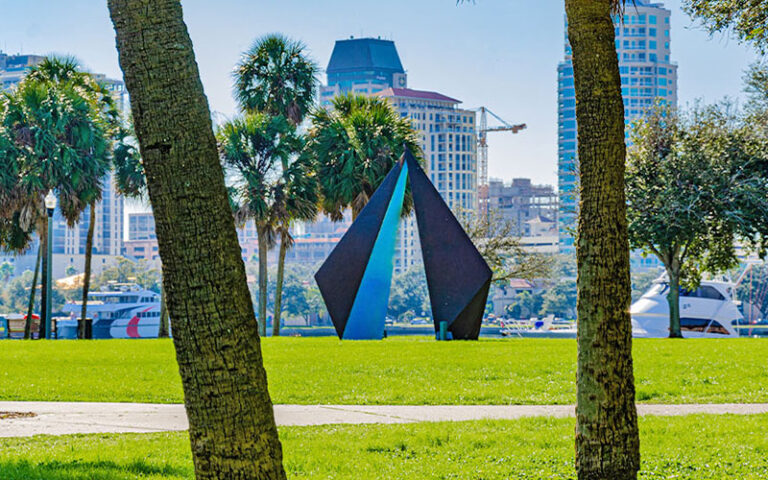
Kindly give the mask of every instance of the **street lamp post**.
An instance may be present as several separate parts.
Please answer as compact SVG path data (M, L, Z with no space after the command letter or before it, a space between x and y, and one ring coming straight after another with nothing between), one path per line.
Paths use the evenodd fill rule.
M52 254L53 232L53 215L57 204L57 200L51 189L44 199L45 206L47 211L47 243L46 254L47 268L45 281L46 285L46 303L44 307L45 323L45 339L51 339L52 321L51 317L52 313Z

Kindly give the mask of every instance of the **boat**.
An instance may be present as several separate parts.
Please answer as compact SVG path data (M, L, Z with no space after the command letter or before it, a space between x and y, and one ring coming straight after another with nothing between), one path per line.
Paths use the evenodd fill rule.
M744 318L733 298L733 293L736 285L727 279L723 278L718 280L702 280L698 288L691 291L681 288L679 297L681 333L685 338L735 338L739 336L736 326L744 322ZM662 275L654 281L650 289L631 305L630 312L632 319L633 337L657 338L669 336L669 305L666 297L670 289L667 275Z
M124 338L157 338L160 326L161 296L155 292L143 289L135 284L108 283L100 291L88 293L87 317L93 319L92 330L92 338L97 339ZM76 320L81 314L82 302L68 302L61 311L70 314L70 319L58 322L61 331L76 331ZM60 335L59 338L70 338L74 335L64 336Z

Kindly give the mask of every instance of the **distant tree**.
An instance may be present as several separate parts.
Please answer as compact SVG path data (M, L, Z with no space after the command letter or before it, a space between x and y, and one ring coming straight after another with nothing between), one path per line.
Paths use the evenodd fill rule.
M284 299L283 308L287 314L302 317L306 320L311 313L310 304L308 299L309 289L309 282L298 275L294 272L289 272L285 275L284 282Z
M768 182L760 167L768 162L766 141L752 134L751 130L721 108L711 107L694 111L682 117L670 108L658 108L650 112L634 129L626 174L629 232L632 246L657 257L664 265L669 281L670 337L681 337L679 296L681 288L691 290L697 288L702 272L718 273L737 265L735 242L739 238L757 244L760 240L760 231L765 229L768 200L765 195Z
M504 218L498 210L491 210L482 216L475 212L459 209L455 213L466 232L493 272L492 280L501 286L508 284L510 279L517 278L531 280L550 277L555 261L551 255L540 254L526 251L520 243L520 237L514 234L515 226L513 222Z
M529 291L525 290L518 293L515 297L515 301L507 310L507 314L514 318L528 318L534 316L541 310L544 300L542 291Z
M310 315L316 315L319 317L327 317L327 310L323 299L319 289L316 284L312 284L307 292L306 298L309 305L309 309Z
M765 53L768 48L768 0L685 0L683 4L684 10L696 20L700 21L711 33L731 31L741 41L751 43L760 51Z
M576 298L577 294L576 287L576 282L573 280L562 280L554 285L543 293L543 301L539 313L541 315L553 314L560 317L569 318L573 318L576 310Z
M744 272L745 275L741 283L737 285L733 296L742 302L744 317L747 322L755 322L760 319L765 319L768 314L768 265L764 264L754 264L748 266L749 270ZM735 271L733 273L738 274L743 273Z
M388 308L388 314L393 317L400 319L404 317L406 313L411 312L411 316L421 316L423 312L427 312L431 310L427 285L426 278L423 267L412 267L404 272L394 276L391 288L390 298Z
M746 91L749 100L745 106L747 115L746 121L753 126L757 134L768 135L768 60L764 60L766 61L754 63L746 73L745 78Z
M654 280L659 277L660 273L657 269L652 269L652 270L632 272L631 276L632 288L632 301L634 302L649 290Z
M156 269L151 268L145 259L137 262L122 257L118 257L115 265L106 268L94 279L93 284L94 289L98 289L110 283L134 283L145 289L153 291L157 293L161 293L161 273Z
M0 285L0 311L4 311L8 313L26 313L28 307L29 295L29 286L32 282L34 273L30 270L26 270L21 274L11 279L4 285ZM79 292L79 288L71 289L67 290L55 284L52 290L52 311L55 312L59 311L65 302L75 299ZM40 307L40 299L34 299L33 309L39 311Z
M419 138L410 120L400 116L385 98L349 94L335 97L330 109L318 109L311 116L312 123L307 144L307 151L315 161L322 199L321 208L334 221L342 221L345 209L350 208L354 220L404 152L404 144L420 162L422 158ZM412 198L408 189L403 206L403 217L411 212Z
M13 275L15 270L14 265L6 261L0 264L0 281L4 282L8 280Z
M27 270L20 275L10 280L5 286L2 292L3 302L5 311L9 313L19 313L26 312L27 308L27 303L29 299L29 285L32 283L33 271ZM36 301L39 303L39 299Z

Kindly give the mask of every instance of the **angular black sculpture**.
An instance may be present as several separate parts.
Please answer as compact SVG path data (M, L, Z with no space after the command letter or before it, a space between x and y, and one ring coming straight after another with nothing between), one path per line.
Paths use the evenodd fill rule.
M393 267L392 263L398 226L403 202L407 173L402 162L397 162L316 274L315 278L339 338L346 339L382 339L384 331L386 312L390 290Z
M406 150L404 156L408 171L430 299L434 324L437 333L441 321L446 321L454 339L478 339L492 276L492 272L460 224L410 152Z
M411 186L435 328L438 333L441 322L445 321L454 339L478 339L492 274L490 269L420 166L407 148L402 158L393 168L321 267L315 277L339 338L344 339L381 339L384 332L384 325L392 278L394 248L407 179Z

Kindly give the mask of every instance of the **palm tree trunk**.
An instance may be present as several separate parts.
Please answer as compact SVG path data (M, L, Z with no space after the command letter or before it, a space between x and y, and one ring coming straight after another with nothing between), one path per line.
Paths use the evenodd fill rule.
M626 150L624 142L624 113L611 7L618 2L609 0L565 0L569 38L572 48L577 110L578 154L580 165L580 201L577 239L578 293L577 303L578 329L576 464L579 480L606 479L615 480L636 479L640 458L631 347L629 251L624 186L624 174Z
M288 243L286 239L287 232L286 233L281 234L281 241L277 269L277 274L274 306L273 323L273 336L280 336L280 328L282 301L282 291L284 276L284 266Z
M96 206L94 201L90 205L89 224L86 241L85 254L85 258L82 299L81 320L78 325L78 338L82 339L85 338L85 320L87 317L87 312L88 292L90 287L91 271L91 266L94 234L96 219L95 220Z
M47 254L47 240L48 236L47 234L48 224L45 220L43 224L41 239L41 245L43 249L41 273L43 281L43 284L41 290L41 307L40 318L38 328L38 339L45 339L45 319L46 311L45 306L48 300L46 280L48 278L47 273L49 268Z
M31 288L26 319L25 324L24 339L31 339L31 331L32 319L34 311L35 298L36 286L42 257L43 247L42 240L39 245L33 278Z
M282 449L278 436L262 358L258 330L253 319L253 307L212 126L210 113L179 0L108 0L109 11L116 31L120 64L130 96L135 128L146 173L148 192L155 217L157 236L174 342L184 393L195 474L198 480L243 479L284 480L286 476L282 464Z
M258 275L259 291L258 320L259 334L266 337L267 329L267 313L268 289L267 254L268 246L266 230L265 228L257 225L259 271Z
M168 338L170 334L169 323L169 319L167 306L166 299L166 295L165 288L161 282L161 301L160 322L158 334L158 338Z
M670 290L667 295L667 299L670 313L669 318L670 323L669 330L669 338L682 338L680 318L680 305L679 301L680 285L680 269L674 266L666 269L669 279L669 286Z

